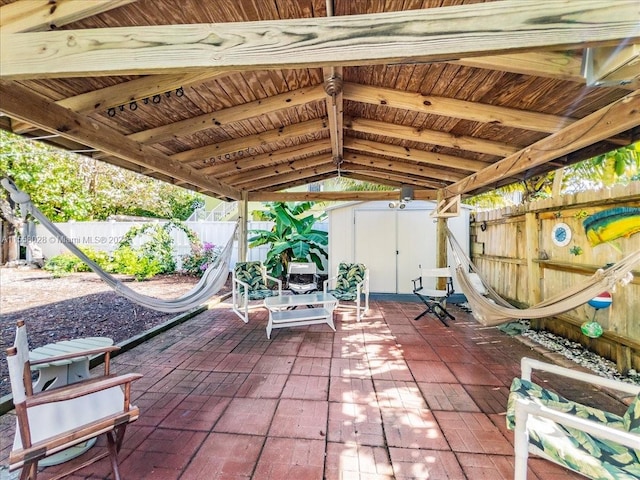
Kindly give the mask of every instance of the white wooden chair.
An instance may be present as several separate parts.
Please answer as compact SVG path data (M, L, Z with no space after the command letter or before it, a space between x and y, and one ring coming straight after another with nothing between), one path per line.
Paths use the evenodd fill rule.
M119 348L114 346L83 352L82 356L105 353L105 376L82 380L75 383L34 394L31 379L31 365L66 360L79 355L75 354L62 355L30 363L26 327L21 320L17 326L14 346L7 349L7 358L10 379L17 420L17 425L13 448L9 457L9 471L22 468L20 480L33 480L37 478L38 462L49 456L102 434L106 435L108 452L95 457L60 476L66 476L106 456L110 457L114 479L120 479L117 456L123 441L127 424L137 419L140 409L130 404L131 383L143 376L134 373L117 376L109 374L109 352Z
M529 453L535 454L592 479L625 479L640 478L640 386L606 378L542 362L524 357L521 361L522 376L514 379L511 386L506 417L508 428L514 430L515 469L514 480L526 480ZM531 377L533 369L584 382L588 385L596 385L630 394L635 396L623 417L569 400L532 382Z

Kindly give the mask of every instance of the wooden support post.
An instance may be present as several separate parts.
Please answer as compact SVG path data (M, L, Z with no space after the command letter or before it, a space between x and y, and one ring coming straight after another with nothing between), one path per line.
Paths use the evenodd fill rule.
M248 192L244 189L241 194L241 199L238 206L239 218L239 227L238 250L238 261L247 261L248 245L248 235L247 231L248 219Z
M527 268L527 291L529 292L528 301L529 305L535 305L541 301L540 281L543 271L535 261L538 257L539 251L539 233L540 227L538 218L536 213L525 213L526 264ZM541 320L531 319L531 327L537 331L541 328Z
M618 371L624 375L626 375L631 368L633 367L632 362L632 351L630 347L617 342L616 347L616 366Z
M447 221L447 217L437 217L437 224L436 255L436 266L439 268L448 266L447 250L447 236L446 231ZM440 189L438 192L438 197L437 202L439 206L444 200L444 190ZM437 289L444 289L446 280L442 278L439 278L437 284Z

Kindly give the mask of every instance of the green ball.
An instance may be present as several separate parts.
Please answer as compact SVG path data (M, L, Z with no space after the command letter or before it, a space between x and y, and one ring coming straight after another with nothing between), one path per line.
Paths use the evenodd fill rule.
M581 329L582 333L587 336L591 338L595 338L600 337L603 333L603 328L598 322L594 321L589 321L582 324Z

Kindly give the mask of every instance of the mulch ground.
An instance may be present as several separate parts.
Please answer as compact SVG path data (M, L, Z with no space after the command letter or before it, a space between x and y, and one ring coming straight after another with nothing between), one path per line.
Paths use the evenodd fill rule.
M4 356L5 349L13 344L16 321L21 319L26 322L30 349L57 341L83 337L98 336L110 337L117 343L126 340L176 316L176 314L159 312L142 307L117 294L94 273L75 273L56 279L47 271L24 266L11 268L0 267L0 349L3 353L0 362L0 397L10 393L7 366ZM166 299L177 297L188 291L199 280L195 277L176 274L155 276L152 280L137 282L125 276L118 277L122 281L127 281L129 286L140 293ZM217 295L222 295L230 291L230 281Z

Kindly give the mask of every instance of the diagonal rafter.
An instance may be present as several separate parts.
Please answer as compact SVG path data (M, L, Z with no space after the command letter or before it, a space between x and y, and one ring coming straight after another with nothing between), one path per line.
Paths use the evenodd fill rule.
M50 102L31 92L23 86L0 79L0 95L2 99L2 111L11 116L30 122L45 130L79 142L128 161L181 180L216 194L235 199L241 198L239 191L212 178L199 174L193 169L174 160L152 148L133 141L95 121Z
M454 184L446 187L445 194L447 198L468 192L486 185L499 183L500 181L564 155L575 151L614 136L629 129L640 126L640 90L636 90L617 101L577 121L558 132L542 139L537 142Z

